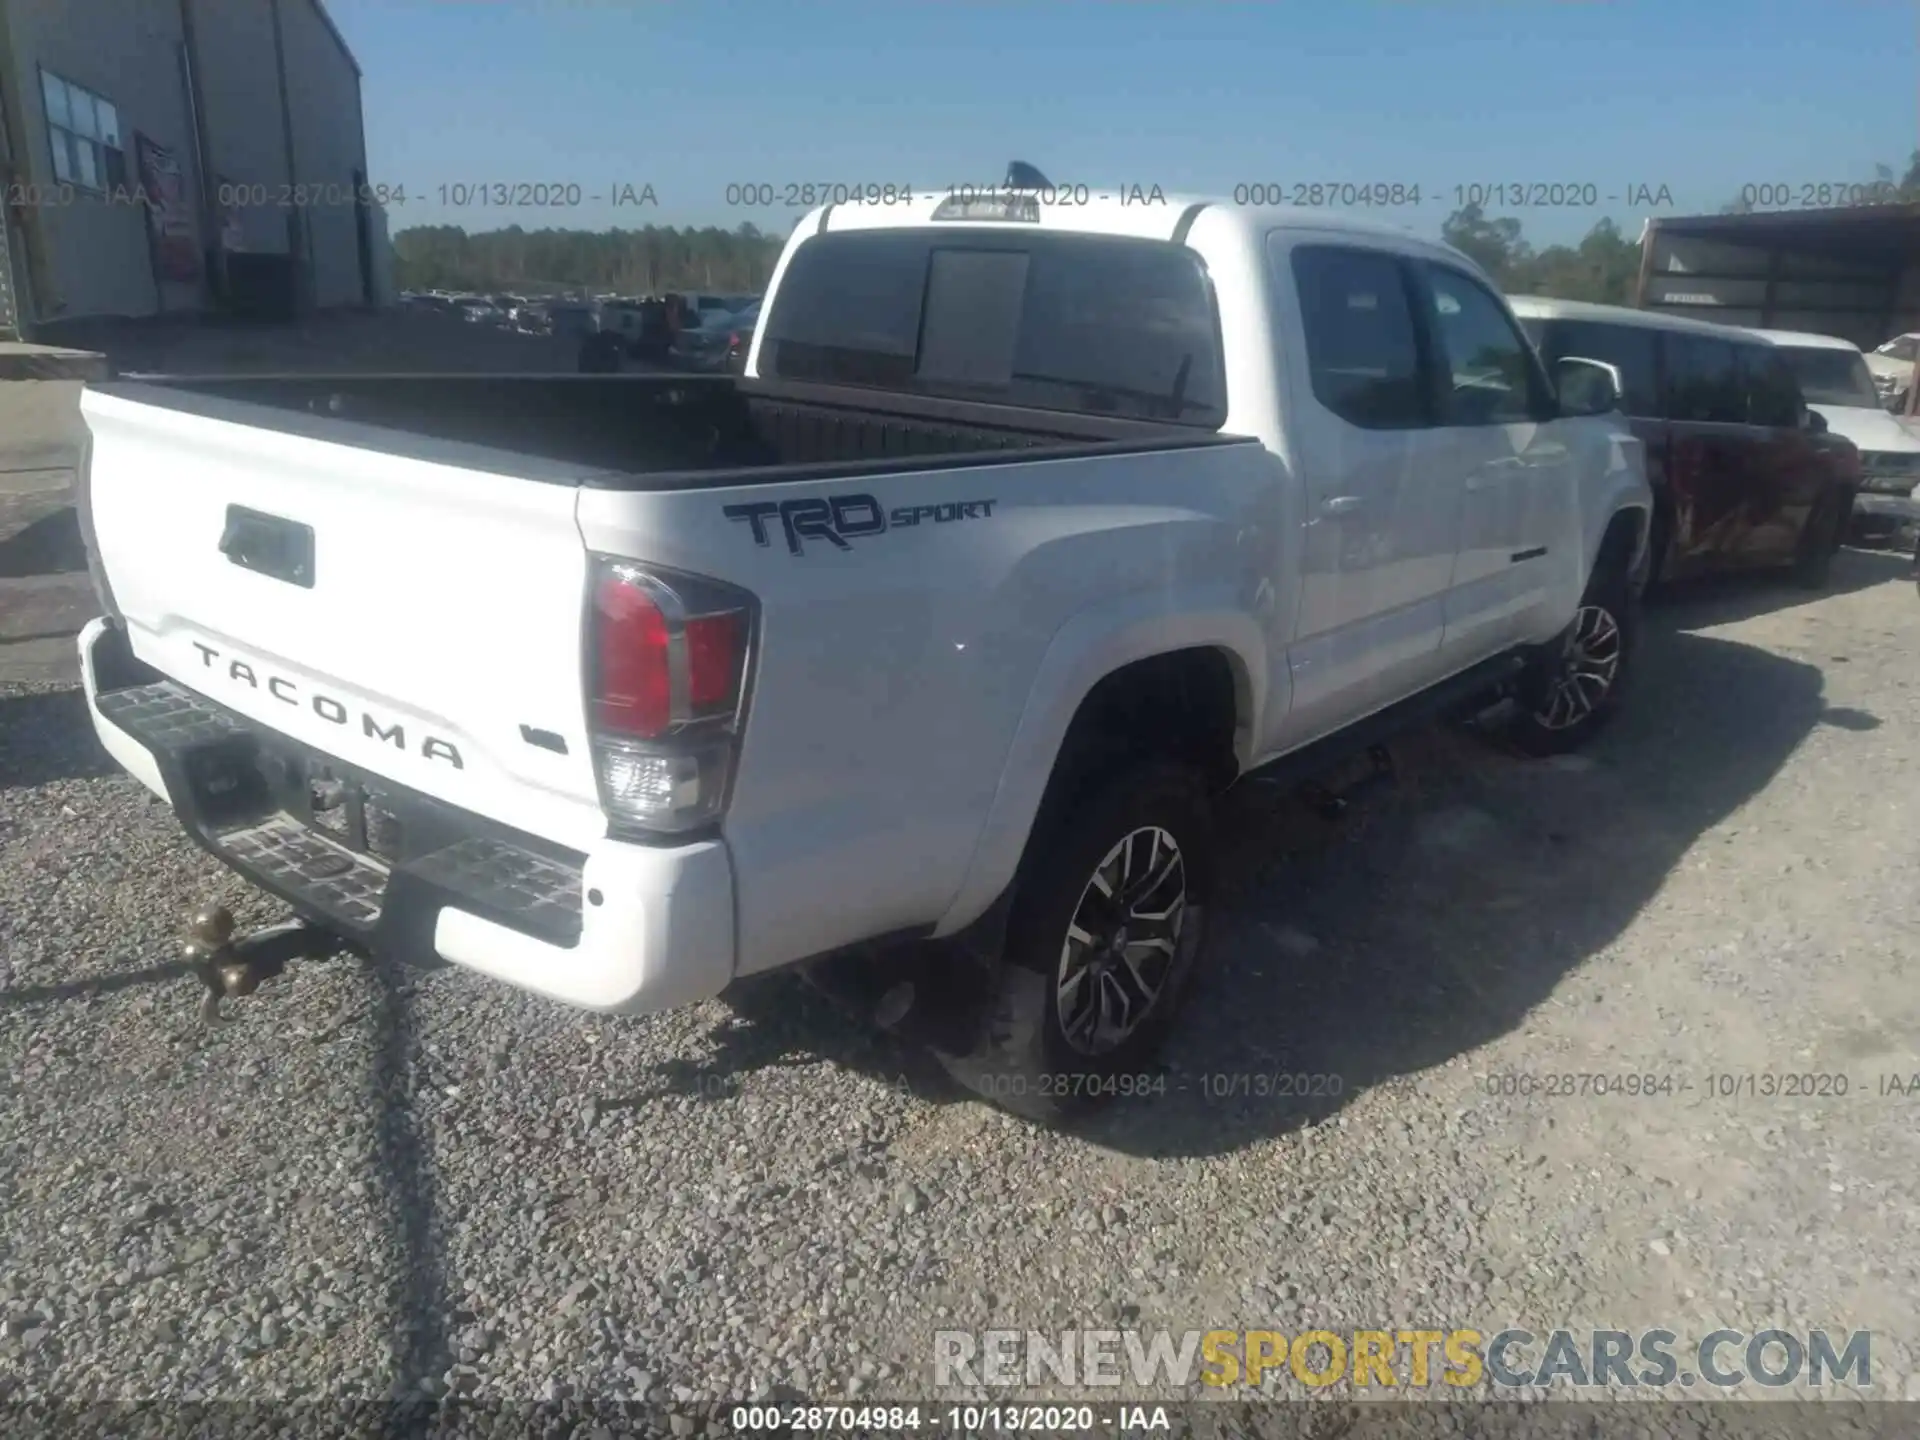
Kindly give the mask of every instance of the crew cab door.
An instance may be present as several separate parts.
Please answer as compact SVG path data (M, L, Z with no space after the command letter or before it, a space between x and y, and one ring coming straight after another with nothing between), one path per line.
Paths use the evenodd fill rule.
M1749 486L1759 519L1754 537L1755 553L1780 562L1791 560L1827 482L1829 463L1803 419L1806 411L1800 385L1785 355L1773 345L1741 344L1736 347L1746 412L1749 458Z
M1768 552L1776 547L1758 530L1772 504L1752 483L1761 446L1760 433L1747 423L1747 403L1734 343L1709 335L1673 333L1663 336L1666 414L1669 418L1668 486L1672 504L1668 562L1676 574L1718 560L1739 562L1773 558Z
M1452 565L1459 494L1457 480L1433 464L1434 389L1422 357L1415 285L1405 257L1391 251L1276 232L1268 237L1276 329L1286 354L1287 406L1295 461L1307 496L1297 620L1288 658L1295 698L1279 743L1303 742L1421 687L1431 677L1444 622L1443 601Z
M1553 392L1534 352L1504 305L1483 282L1456 267L1422 260L1418 269L1440 387L1440 424L1434 433L1435 464L1459 493L1458 544L1446 597L1443 645L1450 670L1463 667L1514 644L1529 613L1544 603L1567 557L1553 553L1573 532L1573 460Z

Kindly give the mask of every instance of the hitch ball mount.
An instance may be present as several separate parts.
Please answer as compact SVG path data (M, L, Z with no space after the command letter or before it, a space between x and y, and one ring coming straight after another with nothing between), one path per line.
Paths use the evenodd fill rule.
M221 1002L228 998L240 998L252 995L263 981L280 974L293 959L323 956L338 947L335 937L300 918L256 930L236 939L233 915L223 905L211 904L198 908L189 919L184 957L206 989L200 1010L202 1020L212 1025L232 1018L222 1012Z

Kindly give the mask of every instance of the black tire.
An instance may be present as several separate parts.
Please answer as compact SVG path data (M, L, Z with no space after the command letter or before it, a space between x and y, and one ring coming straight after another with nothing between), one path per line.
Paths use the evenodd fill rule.
M1148 762L1108 774L1109 778L1076 788L1069 803L1049 803L1029 842L1016 885L1002 959L995 967L979 1040L968 1055L939 1055L947 1071L968 1088L1012 1113L1043 1122L1060 1122L1115 1097L1152 1093L1152 1063L1187 994L1203 944L1214 875L1212 805L1201 773L1183 765ZM1112 853L1130 839L1132 864L1144 870L1150 846L1172 844L1178 855L1178 875L1135 898L1136 906L1170 904L1177 878L1185 899L1164 966L1151 949L1130 959L1069 940L1069 927L1103 905L1093 880L1097 871L1117 875ZM1159 981L1136 1023L1121 1036L1089 1033L1079 998L1141 992L1138 976ZM1115 1042L1090 1054L1090 1045L1103 1037ZM1142 919L1157 931L1164 923Z
M1816 504L1800 537L1792 572L1795 583L1803 588L1822 589L1828 585L1833 557L1839 547L1848 506L1830 497L1823 497Z
M1569 753L1582 747L1612 719L1627 683L1638 640L1641 601L1622 563L1606 562L1592 577L1573 621L1556 641L1544 649L1521 683L1507 737L1524 753L1541 756Z
M1668 585L1666 571L1671 545L1672 519L1665 505L1657 502L1650 532L1646 593L1658 596L1664 593Z

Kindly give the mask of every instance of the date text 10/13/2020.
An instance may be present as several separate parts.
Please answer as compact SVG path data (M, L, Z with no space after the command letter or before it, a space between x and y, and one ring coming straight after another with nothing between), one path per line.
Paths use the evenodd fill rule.
M653 183L642 181L614 181L592 186L563 181L471 179L444 183L429 187L379 184L366 185L223 183L217 187L217 204L226 209L318 209L366 204L395 209L413 203L456 209L571 209L593 204L632 208L658 208L661 199Z
M735 1405L729 1417L734 1434L854 1433L877 1434L951 1433L1117 1434L1171 1432L1180 1407L1150 1404L1004 1404L978 1405L897 1404Z
M1487 1096L1550 1099L1690 1099L1700 1101L1777 1100L1843 1100L1851 1098L1920 1099L1920 1073L1883 1072L1861 1078L1844 1072L1785 1071L1710 1072L1695 1074L1661 1071L1601 1072L1560 1071L1556 1072L1508 1071L1482 1075L1479 1085Z
M1229 194L1234 205L1353 209L1418 207L1436 202L1498 210L1591 209L1615 204L1638 210L1676 208L1673 192L1665 182L1605 183L1594 179L1477 181L1436 186L1401 180L1265 180L1235 182ZM661 196L650 180L614 180L591 186L577 181L472 178L423 187L380 183L220 183L216 199L223 208L297 210L375 205L395 209L412 201L457 209L567 209L593 205L658 209ZM907 205L938 200L990 200L1013 193L1004 186L966 183L929 187L894 182L762 181L729 182L719 198L730 209L794 209L826 204ZM1889 182L1767 182L1742 185L1739 200L1750 209L1863 208L1897 203L1907 197ZM1124 206L1168 204L1183 189L1158 182L1096 185L1080 182L1047 185L1034 192L1043 205L1069 207L1116 201ZM141 186L124 186L100 196L66 184L8 186L8 203L33 208L92 202L141 204L146 198Z

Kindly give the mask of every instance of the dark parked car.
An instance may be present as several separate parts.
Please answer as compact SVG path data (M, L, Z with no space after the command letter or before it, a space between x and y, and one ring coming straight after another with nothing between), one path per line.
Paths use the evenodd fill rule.
M760 311L760 301L756 298L732 318L726 356L725 368L736 374L744 373Z
M615 331L595 331L584 336L579 345L578 370L582 373L617 373L624 368L626 347L625 340Z
M731 344L736 338L733 314L720 310L700 311L697 324L682 329L674 338L669 353L670 362L681 368L702 371L719 371L727 368Z
M651 364L659 364L665 361L671 338L666 301L659 299L649 299L637 303L635 307L639 322L638 329L630 340L630 354L635 358Z
M608 373L620 370L629 360L656 366L666 362L671 341L667 303L659 300L604 302L599 309L596 333L587 334L581 343L579 367L582 372Z
M1569 356L1613 364L1623 378L1623 408L1646 447L1647 467L1655 498L1650 579L1671 580L1720 569L1790 565L1806 584L1823 584L1831 558L1846 532L1859 472L1858 452L1808 409L1792 368L1774 344L1753 332L1655 312L1536 297L1512 297L1512 309L1549 366Z
M557 337L578 340L594 333L598 327L592 307L578 303L560 302L544 306L547 332Z
M466 323L489 325L500 325L506 323L506 313L498 308L491 300L480 296L463 296L454 300L454 312Z

